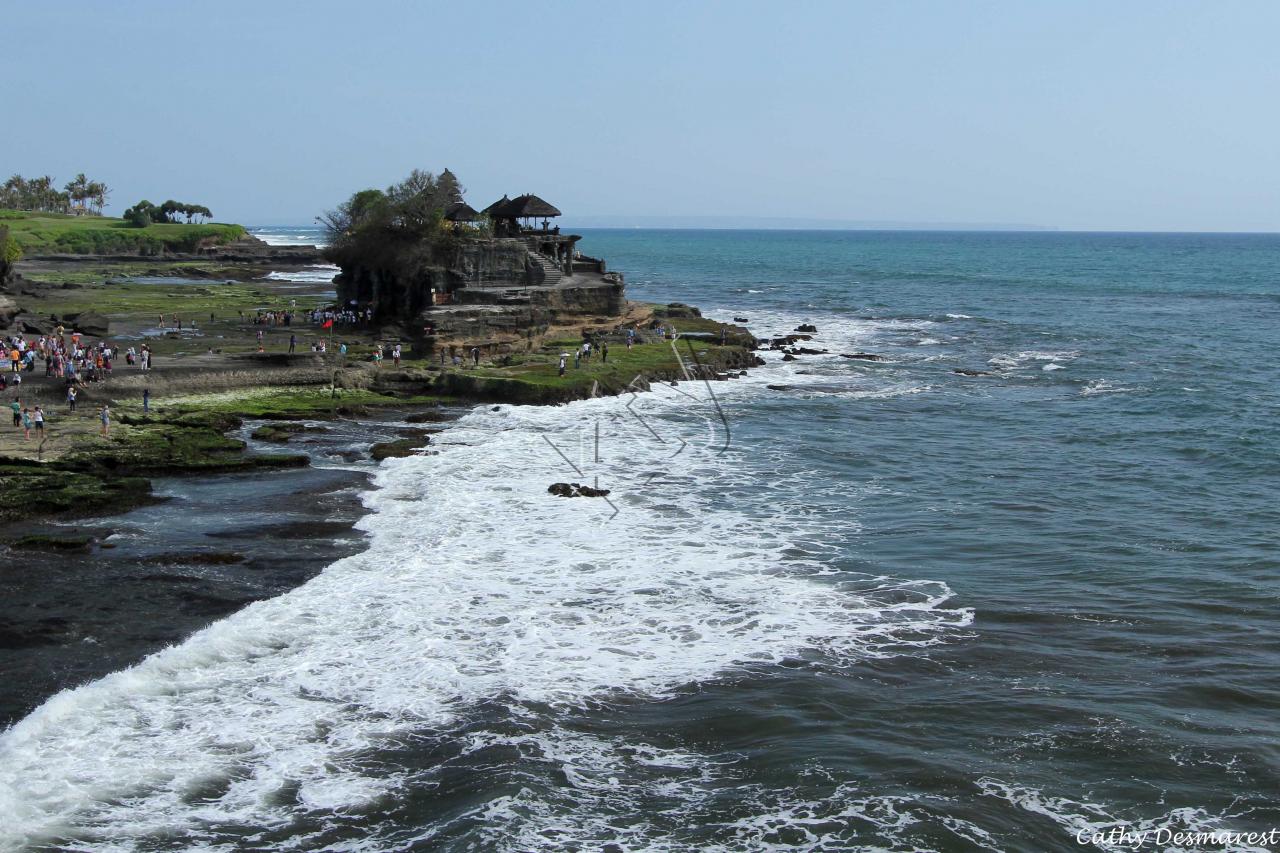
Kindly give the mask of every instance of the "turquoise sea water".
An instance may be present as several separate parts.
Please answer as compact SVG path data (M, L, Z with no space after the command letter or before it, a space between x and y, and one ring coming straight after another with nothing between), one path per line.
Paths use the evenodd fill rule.
M814 323L813 355L769 362L742 379L559 407L479 410L437 438L437 455L387 461L367 498L370 547L279 598L254 605L133 669L56 698L0 738L0 813L14 816L5 839L98 849L785 850L1074 850L1077 832L1210 829L1266 830L1280 825L1280 750L1273 731L1280 704L1280 564L1276 544L1280 474L1276 346L1280 341L1280 237L1034 233L591 231L581 247L626 274L631 299L693 303L715 318L745 317L761 337ZM572 458L614 491L615 519L599 503L546 496Z

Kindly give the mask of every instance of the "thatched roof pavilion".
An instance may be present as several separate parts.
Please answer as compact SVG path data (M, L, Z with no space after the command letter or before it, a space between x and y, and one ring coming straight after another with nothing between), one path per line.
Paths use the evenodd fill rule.
M555 207L539 197L531 194L524 194L510 201L505 209L503 215L520 219L527 218L543 219L560 216L561 212Z
M473 222L478 221L481 214L465 202L459 201L447 205L444 210L444 219L454 222Z
M496 232L500 235L514 236L521 233L520 220L543 220L543 231L547 230L547 219L562 215L558 209L538 196L530 194L523 194L511 200L506 196L486 208L482 213L495 220Z
M504 194L502 198L485 208L481 214L495 218L504 218L505 214L503 212L507 206L511 204L509 197Z

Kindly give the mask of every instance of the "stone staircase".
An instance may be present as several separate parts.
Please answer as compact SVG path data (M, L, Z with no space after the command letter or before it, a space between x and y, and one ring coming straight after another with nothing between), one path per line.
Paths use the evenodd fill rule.
M553 287L559 284L565 276L555 260L539 252L531 252L532 256L542 269L544 274L542 286Z

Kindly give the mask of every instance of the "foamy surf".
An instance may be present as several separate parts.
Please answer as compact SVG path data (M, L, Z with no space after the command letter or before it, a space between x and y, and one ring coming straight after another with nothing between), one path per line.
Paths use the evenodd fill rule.
M558 710L616 701L658 701L722 676L800 659L840 668L874 657L917 653L971 623L971 612L946 606L951 591L941 583L837 574L793 544L834 520L803 515L761 483L760 470L787 470L778 452L721 455L715 418L679 388L550 408L503 408L472 413L440 437L439 454L387 461L366 497L369 551L336 562L302 587L239 612L127 670L56 696L0 737L0 849L55 844L90 850L146 850L180 837L184 846L214 846L251 833L271 832L276 846L312 847L345 815L383 807L432 780L433 767L408 769L385 757L398 743L439 736L470 719L474 709L497 702L512 718L539 718L549 750L581 741L557 722ZM579 479L579 474L603 477L619 515L599 499L564 500L545 493L551 482ZM600 772L587 749L581 762L564 770L588 782ZM527 828L511 826L502 845L516 849ZM596 423L607 438L601 463L593 450ZM591 813L590 785L583 781L578 811ZM725 395L752 395L763 386L743 382ZM537 822L535 808L512 820Z
M327 264L318 264L299 270L283 272L275 271L268 273L267 279L279 281L329 283L341 272L339 267Z

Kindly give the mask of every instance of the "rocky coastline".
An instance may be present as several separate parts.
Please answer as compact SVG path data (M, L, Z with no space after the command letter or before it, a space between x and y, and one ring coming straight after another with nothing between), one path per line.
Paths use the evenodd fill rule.
M647 389L653 382L729 381L759 362L756 340L743 325L711 322L690 306L583 302L557 311L551 303L529 323L526 303L518 307L485 304L491 293L463 301L453 323L417 337L391 323L326 330L310 324L260 324L263 308L333 301L333 284L287 273L322 263L318 251L245 242L194 256L35 256L21 260L0 292L0 335L32 337L75 330L122 345L148 344L159 360L149 373L117 364L110 377L82 387L79 413L65 412L63 382L36 371L3 395L50 412L48 435L25 441L20 430L0 431L0 489L13 498L0 505L0 619L6 678L25 686L0 712L0 723L17 718L56 691L128 664L254 600L279 594L362 545L352 526L363 512L356 497L381 459L421 452L445 423L478 403L553 405ZM289 535L289 554L279 553L261 529L227 530L216 501L202 509L203 527L175 514L177 504L224 492L223 498L273 515L273 494L290 504L292 515L277 532ZM369 352L390 340L404 343L401 364L375 360ZM559 361L589 340L598 355L559 371ZM110 437L100 436L95 411L104 403L113 412ZM149 528L152 518L164 518L181 529ZM218 538L237 537L237 548L222 548ZM134 592L118 599L118 585Z

